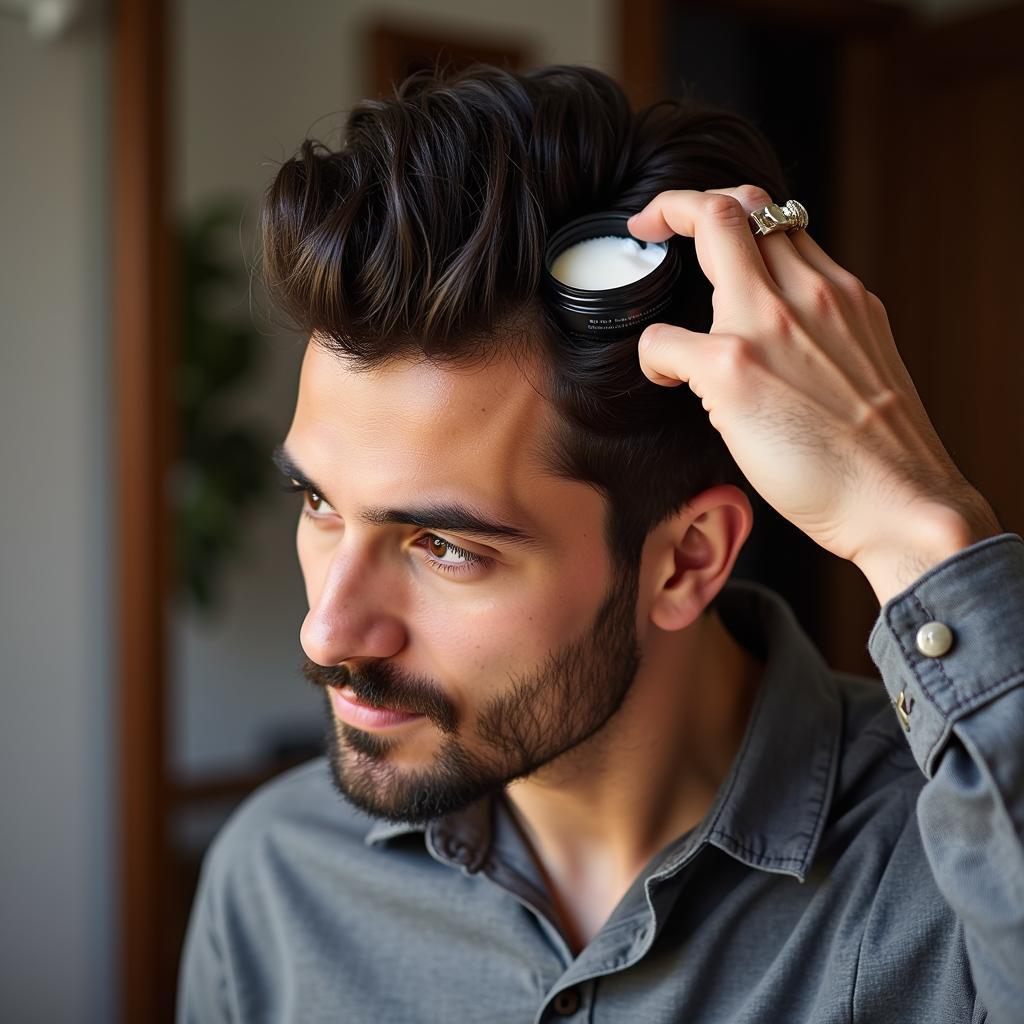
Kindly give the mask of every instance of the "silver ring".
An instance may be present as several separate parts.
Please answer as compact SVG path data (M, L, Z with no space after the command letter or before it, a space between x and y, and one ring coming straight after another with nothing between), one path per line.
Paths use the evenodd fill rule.
M781 206L772 203L748 215L754 235L764 236L783 229L788 233L805 229L810 219L806 208L796 200L792 199Z

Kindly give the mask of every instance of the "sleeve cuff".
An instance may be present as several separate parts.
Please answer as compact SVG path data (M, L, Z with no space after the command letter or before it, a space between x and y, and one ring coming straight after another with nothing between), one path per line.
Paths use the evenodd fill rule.
M955 723L1024 681L1024 540L1018 534L1006 533L979 541L938 564L884 604L869 637L868 648L907 735L912 752L925 775L931 778ZM933 623L933 628L920 636L921 627Z

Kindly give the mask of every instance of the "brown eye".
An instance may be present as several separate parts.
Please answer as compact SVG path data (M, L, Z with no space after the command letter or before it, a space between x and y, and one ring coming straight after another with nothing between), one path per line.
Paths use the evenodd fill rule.
M320 507L324 500L315 492L307 489L306 494L306 498L313 511L319 511Z
M449 566L468 565L483 561L482 557L471 553L440 537L432 535L425 536L427 550L435 561Z
M474 566L482 567L489 564L489 559L463 549L439 536L427 534L417 540L417 544L429 553L429 561L436 569L451 573L471 571Z

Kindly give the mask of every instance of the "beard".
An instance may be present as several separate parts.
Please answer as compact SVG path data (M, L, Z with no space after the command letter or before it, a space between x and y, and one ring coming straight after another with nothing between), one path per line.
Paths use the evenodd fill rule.
M327 717L328 764L333 785L345 799L374 818L421 825L500 792L510 783L533 773L596 734L620 708L641 664L635 621L638 568L618 569L603 603L584 634L548 654L539 667L527 673L513 675L504 691L490 698L478 713L472 746L461 732L455 709L442 688L428 678L405 673L387 662L369 663L352 670L342 666L323 667L305 658L302 674L323 691ZM441 746L429 765L418 769L404 769L388 761L388 754L403 741L350 726L335 719L326 687L347 685L361 702L424 716L441 732Z

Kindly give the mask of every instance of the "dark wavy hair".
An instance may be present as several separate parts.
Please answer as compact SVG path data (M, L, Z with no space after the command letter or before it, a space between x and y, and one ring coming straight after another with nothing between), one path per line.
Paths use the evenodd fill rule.
M319 343L365 367L402 355L471 362L525 346L542 355L547 395L560 414L558 436L552 438L548 462L558 473L595 485L607 497L606 539L615 564L636 566L648 531L706 488L725 481L743 485L742 476L698 400L686 387L668 389L649 383L638 366L636 338L576 344L556 329L539 291L548 234L580 215L611 208L638 210L664 189L712 189L750 182L778 198L786 193L779 162L763 136L741 116L689 99L663 100L635 114L620 86L604 73L584 66L549 66L521 73L479 64L451 74L434 67L409 76L387 99L361 101L348 114L342 147L335 151L310 138L280 167L264 196L260 214L261 274L271 297L296 325ZM711 323L711 288L692 261L677 293L677 322L704 331Z

